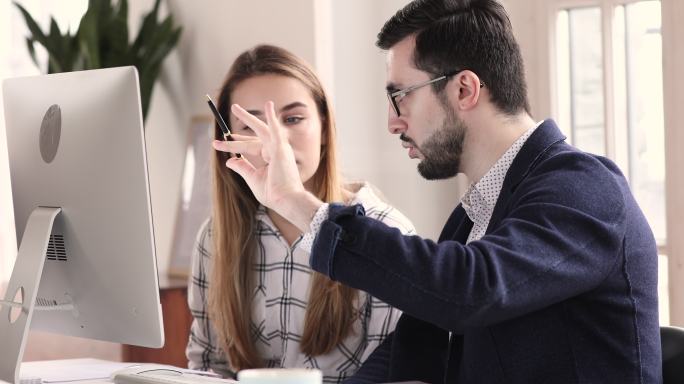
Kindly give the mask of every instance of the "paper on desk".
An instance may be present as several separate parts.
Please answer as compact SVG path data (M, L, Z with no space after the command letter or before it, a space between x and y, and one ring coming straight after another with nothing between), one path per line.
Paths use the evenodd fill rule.
M132 363L115 362L97 359L86 358L84 359L71 359L44 361L26 362L21 364L20 375L21 378L32 377L37 377L41 378L43 383L52 383L82 380L107 379L115 371L133 365Z
M117 371L128 367L144 365L148 365L156 367L160 367L163 365L158 364L119 362L88 358L82 359L72 359L30 362L22 363L20 373L20 378L37 377L41 378L43 383L55 383L88 380L109 379L110 375ZM190 370L178 368L166 365L182 372L197 372Z

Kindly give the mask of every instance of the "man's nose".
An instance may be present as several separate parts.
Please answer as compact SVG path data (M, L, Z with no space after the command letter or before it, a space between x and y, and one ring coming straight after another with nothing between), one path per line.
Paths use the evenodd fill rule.
M390 105L388 108L388 131L393 134L401 134L407 130L407 125L405 121L400 117L399 118L393 108Z

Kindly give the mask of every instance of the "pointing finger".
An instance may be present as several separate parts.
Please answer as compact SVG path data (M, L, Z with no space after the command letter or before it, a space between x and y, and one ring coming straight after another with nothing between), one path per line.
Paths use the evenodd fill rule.
M237 104L233 104L231 107L231 111L233 115L249 127L257 134L257 136L263 140L267 140L270 138L269 129L266 123L261 120L247 111Z
M261 155L262 146L262 142L260 140L244 141L226 141L214 140L212 143L213 149L223 152L246 154L257 156Z
M245 135L237 134L234 133L230 135L234 140L239 141L260 141L259 137Z
M275 106L272 101L268 101L265 105L264 109L267 123L270 133L272 139L277 141L278 143L282 142L282 136L281 128L278 122L278 119L275 112Z

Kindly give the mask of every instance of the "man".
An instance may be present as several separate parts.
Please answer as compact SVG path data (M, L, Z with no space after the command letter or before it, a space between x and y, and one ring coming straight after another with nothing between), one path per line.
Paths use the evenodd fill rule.
M303 241L313 241L310 263L314 269L338 281L365 290L405 312L396 328L349 383L418 380L431 383L656 383L661 381L659 329L657 307L657 251L651 230L616 165L604 158L584 153L567 144L553 120L537 123L529 116L522 60L506 11L495 0L415 0L390 19L379 34L378 45L387 51L388 93L390 100L389 131L399 136L410 157L419 159L418 171L427 179L442 179L462 172L473 182L447 222L438 242L407 235L365 217L360 206L325 205L304 191L297 176L296 160L271 103L264 123L235 105L231 112L256 131L260 140L214 144L220 150L260 154L268 164L256 169L245 160L231 159L226 165L244 177L260 202L276 210L305 233Z

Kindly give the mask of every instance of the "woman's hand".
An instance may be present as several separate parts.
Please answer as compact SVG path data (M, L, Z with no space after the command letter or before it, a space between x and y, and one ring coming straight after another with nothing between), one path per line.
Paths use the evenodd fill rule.
M292 148L285 137L284 130L276 116L274 102L268 101L265 106L266 123L235 104L231 108L231 112L241 121L253 130L256 134L257 140L252 137L246 140L244 136L234 135L235 141L214 141L213 145L216 150L227 152L246 154L260 157L264 162L256 167L243 156L239 158L233 157L226 162L226 166L240 175L246 182L259 202L265 206L272 209L306 232L313 215L322 202L306 191L300 177Z

